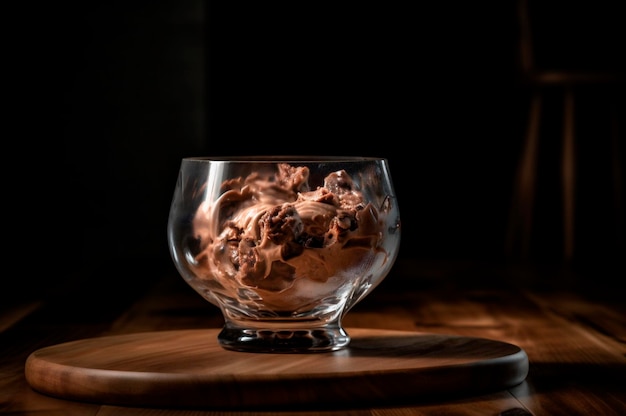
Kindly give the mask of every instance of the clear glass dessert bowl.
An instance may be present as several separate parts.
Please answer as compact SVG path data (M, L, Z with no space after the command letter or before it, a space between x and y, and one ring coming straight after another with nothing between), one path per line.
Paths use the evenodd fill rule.
M282 156L249 157L184 158L181 163L168 220L168 245L174 264L184 280L206 300L220 308L225 323L217 340L224 349L254 352L319 352L337 350L349 345L350 337L342 326L342 319L351 308L371 292L389 273L397 257L401 231L399 211L387 159L371 157Z

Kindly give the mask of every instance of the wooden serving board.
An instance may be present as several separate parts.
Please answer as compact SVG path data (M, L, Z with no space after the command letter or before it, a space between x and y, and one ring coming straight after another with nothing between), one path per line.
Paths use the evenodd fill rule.
M353 405L379 403L393 403L492 392L515 386L526 378L528 371L528 359L524 350L512 344L488 339L414 332L356 328L347 328L352 340L345 350L324 353L294 354L234 352L223 349L217 342L218 329L161 331L101 337L69 342L42 348L30 354L25 365L26 380L33 389L41 393L59 398L103 404L127 406L185 408L244 408L270 406L300 406Z

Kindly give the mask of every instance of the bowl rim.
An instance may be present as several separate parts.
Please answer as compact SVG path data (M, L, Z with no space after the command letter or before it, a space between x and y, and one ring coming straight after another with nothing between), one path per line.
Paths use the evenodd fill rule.
M382 161L386 161L386 157L368 156L348 156L326 155L302 155L296 154L294 155L242 155L220 156L195 156L183 157L181 161L194 162L226 162L249 163L286 163L293 162L304 163L308 162L313 163L336 162L359 162Z

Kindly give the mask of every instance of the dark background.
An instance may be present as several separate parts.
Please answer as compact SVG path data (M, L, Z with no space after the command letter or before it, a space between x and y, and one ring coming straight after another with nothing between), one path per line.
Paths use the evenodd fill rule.
M563 263L559 171L561 104L558 87L546 88L545 125L540 162L536 223L529 257L504 248L515 176L526 128L531 88L522 76L520 64L518 2L416 2L394 3L328 2L215 2L192 0L181 2L129 2L75 3L53 2L15 6L4 12L10 29L5 41L5 104L9 109L4 137L5 206L8 210L6 252L8 296L42 294L52 289L105 294L136 287L174 270L166 244L166 222L181 157L239 154L313 154L381 156L389 160L403 219L401 258L441 264L552 265L595 271L582 277L586 284L611 282L615 266L623 268L624 232L623 200L612 192L624 174L610 170L612 156L624 161L623 125L620 132L620 150L610 148L607 117L609 100L623 92L622 84L606 88L584 87L578 119L577 242L574 263ZM624 29L613 11L616 2L584 2L576 9L568 2L552 2L550 6L530 1L535 41L535 64L543 69L570 70L606 69L622 73ZM623 102L616 112L623 123Z

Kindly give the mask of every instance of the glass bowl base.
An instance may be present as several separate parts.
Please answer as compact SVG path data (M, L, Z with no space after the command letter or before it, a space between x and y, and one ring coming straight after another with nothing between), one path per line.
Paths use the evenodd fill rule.
M218 341L223 348L234 351L268 353L307 353L336 351L345 347L350 343L350 337L341 326L320 327L305 329L262 329L256 328L252 329L236 327L226 324L218 336Z

